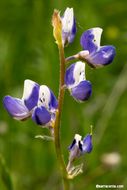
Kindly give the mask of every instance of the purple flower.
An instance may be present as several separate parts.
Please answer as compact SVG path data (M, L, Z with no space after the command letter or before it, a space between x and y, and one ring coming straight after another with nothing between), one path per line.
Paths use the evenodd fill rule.
M41 86L33 81L29 80L25 80L24 85L24 89L23 96L21 99L12 97L10 96L5 96L3 101L4 105L5 108L8 112L14 119L21 120L21 121L26 119L30 117L32 117L33 121L37 124L40 125L44 125L48 126L54 121L55 117L55 113L57 109L58 105L57 99L56 98L51 90L45 85L41 85Z
M18 98L14 98L10 96L5 96L3 101L4 105L4 106L8 112L13 118L18 120L22 120L26 119L31 116L31 112L33 108L37 105L39 93L39 85L36 83L30 80L25 80L24 85L24 90L23 95L21 99Z
M69 162L73 162L76 158L81 156L82 155L86 153L90 153L91 152L93 147L92 144L92 135L90 134L86 135L83 140L81 140L82 138L80 135L76 134L72 143L69 147L70 154L69 158Z
M74 39L76 32L76 24L74 16L73 8L67 8L64 13L63 17L61 17L62 25L62 37L63 45L67 45L68 43L72 43Z
M86 31L82 34L80 41L82 47L84 51L79 52L79 55L81 59L87 62L90 66L94 68L99 67L101 67L110 64L113 60L116 53L115 48L115 47L110 45L100 46L101 36L103 30L101 28L97 27L98 28L93 28ZM84 55L83 56L83 52L87 52L85 51L89 52L89 54L84 53Z
M44 125L49 126L53 121L54 123L57 107L58 109L58 102L52 91L45 85L41 85L39 90L39 94L37 106L34 110L32 114L32 118L35 122L36 123L39 125Z
M85 64L83 62L79 61L75 63L68 67L65 74L65 82L66 86L69 90L74 99L80 102L82 102L86 100L91 96L92 90L92 86L90 82L91 81L86 80L85 75Z

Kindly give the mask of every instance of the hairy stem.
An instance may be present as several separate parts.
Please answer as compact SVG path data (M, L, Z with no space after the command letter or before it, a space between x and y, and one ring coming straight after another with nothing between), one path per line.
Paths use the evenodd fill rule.
M63 181L64 189L64 190L68 190L70 189L69 185L69 181L67 177L68 173L67 175L66 165L65 165L62 153L60 139L60 125L62 110L63 103L64 99L64 95L65 89L63 88L64 84L65 67L65 60L64 53L64 49L62 45L63 44L59 45L58 45L60 61L60 72L59 87L58 104L58 111L57 111L55 123L54 128L55 145L55 149L56 151L57 157L59 164L60 168Z

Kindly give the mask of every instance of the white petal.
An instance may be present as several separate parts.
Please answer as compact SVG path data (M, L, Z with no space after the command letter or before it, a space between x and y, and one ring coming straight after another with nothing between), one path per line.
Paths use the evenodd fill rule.
M72 30L74 19L74 15L73 8L67 8L64 13L64 15L62 19L62 28L64 32L70 32Z
M79 56L80 56L85 59L89 54L89 51L88 50L84 50L79 52Z
M79 144L79 140L80 142L82 138L83 137L78 134L75 134L74 140L75 138L76 142L77 147Z
M85 63L84 63L80 61L78 61L75 66L73 75L75 80L74 86L75 85L76 85L80 83L82 81L86 79L85 74Z
M39 93L39 97L38 106L44 105L43 106L48 109L49 109L49 105L51 96L49 88L45 85L41 85L40 88Z
M103 31L101 28L97 27L92 29L92 33L94 36L93 43L99 47L100 45L101 35Z

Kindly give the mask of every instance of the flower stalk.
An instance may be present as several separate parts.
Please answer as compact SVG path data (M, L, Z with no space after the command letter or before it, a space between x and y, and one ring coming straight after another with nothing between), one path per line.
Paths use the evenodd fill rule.
M65 63L68 64L72 61L74 60L74 61L79 59L79 55L77 54L70 56L65 59Z
M65 90L66 89L62 88L64 84L65 67L65 63L64 50L63 46L61 45L62 44L58 45L60 61L60 72L59 87L58 104L58 110L56 116L56 118L54 126L54 132L55 142L55 146L57 157L59 164L63 180L64 188L64 190L69 190L69 185L68 176L65 163L64 162L64 161L61 149L60 136L60 125L62 110L64 98L64 94Z
M54 37L58 46L60 62L60 71L59 86L58 103L58 110L57 110L55 122L54 127L54 134L55 148L58 161L61 172L62 177L63 181L64 190L68 190L70 189L69 187L68 174L67 172L65 163L63 157L61 148L60 135L60 126L62 110L64 98L65 89L63 88L64 84L65 66L64 45L63 47L62 40L62 32L61 19L58 11L56 10L55 9L52 19L53 31Z

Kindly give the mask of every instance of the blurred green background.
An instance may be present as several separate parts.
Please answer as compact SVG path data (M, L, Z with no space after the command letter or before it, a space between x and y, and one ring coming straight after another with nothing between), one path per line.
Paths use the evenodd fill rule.
M10 172L15 190L61 190L61 184L53 143L51 142L44 142L39 139L34 139L35 135L42 134L48 134L48 131L37 126L30 120L23 122L19 122L11 118L4 109L2 104L2 100L5 95L9 94L15 97L22 97L23 85L25 79L31 79L41 84L47 84L54 92L56 96L58 92L59 64L58 51L52 33L51 19L54 8L60 9L62 14L66 7L73 7L75 12L77 27L77 34L73 44L69 45L65 50L66 57L81 50L79 39L84 30L98 26L104 28L101 44L111 44L116 46L117 54L113 63L105 68L94 70L87 66L86 71L87 79L91 81L93 86L93 94L89 101L83 104L79 104L72 99L66 91L62 120L61 134L63 151L67 163L68 153L67 147L73 139L75 132L84 135L90 131L90 125L94 125L93 132L94 132L93 139L94 148L91 154L83 156L79 161L84 163L84 173L73 180L72 189L77 190L91 190L96 189L96 184L123 184L126 190L127 188L127 122L127 29L127 1L123 0L72 0L66 1L58 0L0 0L0 103L0 153L6 161L6 166ZM107 167L102 164L101 159L102 155L108 152L117 152L121 158L121 162L114 167ZM3 176L2 164L0 164L0 190L7 190L6 180Z

